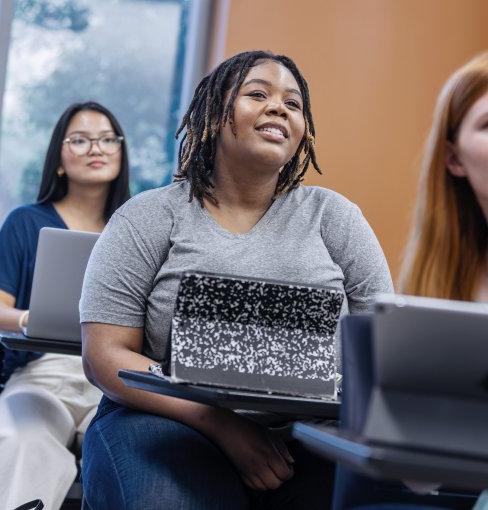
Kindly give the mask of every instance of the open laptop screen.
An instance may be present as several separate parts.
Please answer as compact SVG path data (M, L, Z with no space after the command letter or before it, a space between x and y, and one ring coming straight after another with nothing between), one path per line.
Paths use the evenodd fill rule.
M29 309L29 318L26 336L47 339L60 340L81 341L81 332L79 314L79 303L85 270L90 254L99 234L70 230L44 227L40 230Z

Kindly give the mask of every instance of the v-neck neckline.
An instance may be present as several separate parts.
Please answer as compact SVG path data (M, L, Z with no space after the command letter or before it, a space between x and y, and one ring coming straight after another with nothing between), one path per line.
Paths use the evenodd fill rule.
M265 228L275 214L286 197L286 195L284 194L275 198L271 204L263 215L249 231L242 233L234 233L221 226L205 207L201 207L199 204L195 203L195 206L199 208L202 214L214 231L225 237L236 239L246 239L256 234Z
M69 228L64 220L57 210L53 203L54 202L49 202L49 204L52 210L64 227L64 228L69 230Z

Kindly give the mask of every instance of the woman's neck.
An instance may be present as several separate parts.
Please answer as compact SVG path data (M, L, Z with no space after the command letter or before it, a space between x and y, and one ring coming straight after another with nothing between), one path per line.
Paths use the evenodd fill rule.
M83 187L70 185L67 195L62 199L54 203L55 209L70 229L86 231L101 232L105 225L104 211L109 189L109 187L102 187L98 185L95 187Z
M218 203L204 199L205 206L208 212L221 227L233 233L245 233L250 231L264 215L273 202L278 178L279 171L272 172L267 169L254 169L249 165L242 165L237 163L232 166L225 164L216 164L213 180L214 187L212 191Z
M264 211L268 209L274 197L279 175L279 169L259 168L254 168L249 162L233 161L229 161L222 158L216 158L215 170L213 178L213 193L218 203L218 207L227 208L256 211Z
M225 176L214 180L214 186L213 193L218 203L218 207L246 210L254 210L258 211L265 210L270 206L275 194L277 179L275 178L270 179L266 182L248 182L244 179L236 179Z

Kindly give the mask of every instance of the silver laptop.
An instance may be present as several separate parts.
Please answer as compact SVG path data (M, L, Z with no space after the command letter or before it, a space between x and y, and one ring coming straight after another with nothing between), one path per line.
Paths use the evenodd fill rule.
M90 254L99 234L79 231L45 227L40 230L29 309L29 317L26 336L34 338L73 341L81 342L81 332L79 314L79 304L83 279L86 267Z
M474 303L396 295L386 295L379 298L376 305L373 327L373 359L376 378L364 432L364 436L371 442L410 448L417 448L440 452L465 454L469 452L474 456L488 456L488 345L488 304ZM463 429L467 433L459 434Z

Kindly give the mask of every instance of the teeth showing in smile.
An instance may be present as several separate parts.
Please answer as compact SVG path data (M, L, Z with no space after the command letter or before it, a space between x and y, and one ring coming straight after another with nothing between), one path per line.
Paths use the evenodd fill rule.
M283 133L280 129L271 127L265 127L260 129L259 130L259 131L266 132L285 138L284 134Z

